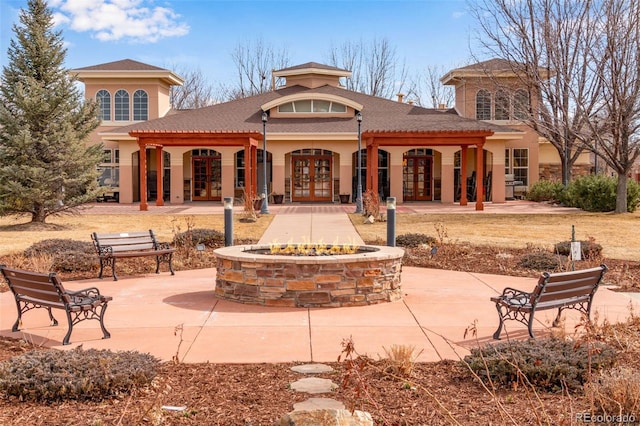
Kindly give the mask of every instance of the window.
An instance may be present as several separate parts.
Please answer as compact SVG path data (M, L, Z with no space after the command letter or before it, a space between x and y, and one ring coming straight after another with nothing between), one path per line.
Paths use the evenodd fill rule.
M103 158L98 167L100 174L98 182L101 187L119 187L119 149L105 149L103 152Z
M526 119L529 115L530 105L529 95L527 91L523 89L518 89L514 95L514 118L517 119L522 120Z
M476 96L476 119L481 120L491 120L491 95L489 91L483 89L478 92Z
M278 111L281 113L316 113L320 114L327 113L345 113L347 109L346 105L331 101L323 100L319 100L301 100L285 103L278 106Z
M137 90L133 96L133 120L139 121L148 119L148 97L147 93L143 90Z
M96 99L99 105L100 111L100 118L104 121L111 121L111 100L110 93L106 90L103 89L98 91L96 95Z
M494 120L509 120L510 116L510 104L509 95L506 91L502 90L497 90L495 97L495 107Z
M115 117L116 121L129 121L129 95L127 91L121 89L116 92L114 97Z
M528 185L528 173L529 169L528 160L528 149L524 148L514 148L510 150L506 148L505 153L505 174L514 174L514 180L522 182L522 185Z

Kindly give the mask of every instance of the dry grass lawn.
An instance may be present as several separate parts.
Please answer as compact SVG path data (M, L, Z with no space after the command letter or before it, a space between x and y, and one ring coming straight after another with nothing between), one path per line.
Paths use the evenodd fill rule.
M185 231L189 228L201 228L214 229L224 233L224 214L198 215L141 214L116 214L110 215L83 214L50 218L45 225L28 224L29 217L0 217L0 256L24 250L33 243L41 240L62 238L91 242L91 232L108 233L128 231L140 231L151 229L155 232L159 240L170 242L177 233ZM239 222L241 215L234 215L234 238L243 239L259 238L271 222L273 216L262 215L256 222L250 223Z
M554 243L571 240L574 225L576 240L588 240L592 238L603 247L603 255L607 258L640 261L640 211L632 214L588 213L564 214L437 214L398 214L396 218L396 234L422 233L446 242L469 243L479 245L488 245L501 247L524 248L530 245L552 250ZM359 233L365 242L386 241L387 223L381 222L366 225L360 215L351 215L351 219Z
M572 224L575 228L575 239L580 240L593 239L603 246L603 255L608 258L640 261L640 212L622 215L586 213L568 214L398 214L396 219L397 235L409 233L422 233L443 241L518 248L530 246L551 249L555 243L572 239ZM54 238L66 238L83 241L90 241L91 232L114 232L153 229L161 241L171 241L174 235L189 228L206 228L224 231L224 216L220 214L194 215L153 214L146 213L105 215L87 214L50 218L45 225L28 224L28 217L0 217L0 255L22 251L36 241ZM259 239L272 220L272 215L261 215L255 223L244 223L239 221L241 215L234 215L234 237L240 239ZM387 223L364 224L362 216L351 213L350 218L365 242L386 242Z

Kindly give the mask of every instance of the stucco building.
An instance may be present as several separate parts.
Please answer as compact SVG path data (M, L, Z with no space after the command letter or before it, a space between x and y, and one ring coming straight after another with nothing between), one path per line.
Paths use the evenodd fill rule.
M140 208L146 210L149 206L204 201L220 201L225 197L238 197L241 193L258 194L263 193L265 173L268 194L283 194L285 202L337 202L341 194L355 195L358 169L363 190L372 189L383 197L394 196L399 203L419 201L474 203L478 210L483 209L483 201L503 202L511 196L509 185L512 179L518 182L517 190L524 190L540 178L559 176L559 160L552 147L518 120L533 100L513 75L501 74L504 83L496 89L495 80L486 77L486 69L501 70L502 61L491 61L453 70L441 79L443 84L454 85L456 104L454 109L428 109L404 102L401 95L394 101L347 90L339 82L351 75L350 71L313 62L275 71L273 77L287 82L276 90L242 99L191 110L175 111L170 108L169 86L182 84L182 79L171 71L130 60L125 60L73 70L84 84L86 97L97 99L101 104L102 124L92 135L91 143L104 142L105 154L101 184L115 186L121 203L140 202ZM588 156L576 166L589 169Z

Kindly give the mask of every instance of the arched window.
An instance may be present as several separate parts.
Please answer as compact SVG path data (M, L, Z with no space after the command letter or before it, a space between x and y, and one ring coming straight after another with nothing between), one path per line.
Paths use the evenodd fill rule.
M481 120L491 120L491 95L489 91L482 89L477 92L476 99L476 119Z
M495 97L495 105L494 120L509 120L510 116L510 103L509 94L504 90L497 90Z
M100 111L100 118L105 121L111 121L111 100L110 93L106 90L103 89L98 91L96 95L96 99L99 105Z
M529 115L530 107L530 102L529 95L527 91L523 89L518 89L514 95L514 118L522 120L526 119Z
M134 92L133 99L133 120L139 121L148 119L148 96L145 90L138 90Z
M120 89L115 94L114 99L114 103L115 111L114 115L115 120L120 121L126 121L130 120L129 109L129 94L126 90Z

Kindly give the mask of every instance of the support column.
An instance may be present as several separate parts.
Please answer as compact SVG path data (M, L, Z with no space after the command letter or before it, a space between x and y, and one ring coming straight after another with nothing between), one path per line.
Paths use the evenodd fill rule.
M164 206L164 201L163 197L164 193L163 182L163 174L164 170L163 163L163 146L156 146L156 159L157 175L156 173L157 180L156 184L157 190L156 206Z
M139 178L140 180L139 184L140 190L140 211L148 211L147 194L147 169L146 146L143 142L139 142L140 154L139 153L140 165L140 174Z
M461 153L460 160L461 164L460 181L461 192L460 199L460 206L466 206L467 204L467 156L468 148L465 144L461 148Z
M252 163L251 158L251 151L252 153L250 142L244 146L244 190L247 196L249 196L249 192L251 189L252 176L251 171L251 167Z
M476 150L476 206L475 211L483 211L483 200L484 196L483 191L484 180L483 157L483 150L484 144L478 144Z
M368 151L367 156L369 164L368 165L367 170L369 170L370 178L370 188L378 193L379 184L378 179L378 166L379 162L378 155L378 146L375 144L373 144L369 147L368 145Z

